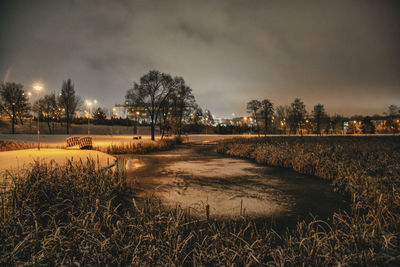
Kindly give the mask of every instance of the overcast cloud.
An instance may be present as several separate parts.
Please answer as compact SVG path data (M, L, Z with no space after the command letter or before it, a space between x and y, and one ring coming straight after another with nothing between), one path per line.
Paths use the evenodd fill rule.
M233 111L237 116L245 114L245 104L250 100L268 98L277 105L291 103L296 96L302 98L310 111L316 103L325 104L327 112L347 115L358 114L381 114L389 104L400 104L400 15L400 5L393 1L130 1L126 0L58 1L15 1L1 1L0 16L0 76L2 80L22 82L27 90L36 81L42 81L49 92L60 91L62 80L69 78L73 80L78 94L85 98L97 98L101 105L108 108L117 103L122 103L127 89L144 74L152 68L181 77L192 87L199 106L210 109L216 116L229 117Z

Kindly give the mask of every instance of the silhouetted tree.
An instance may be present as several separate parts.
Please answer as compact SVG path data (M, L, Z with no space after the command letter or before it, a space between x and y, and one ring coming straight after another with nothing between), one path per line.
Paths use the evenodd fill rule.
M247 112L253 117L256 124L257 133L258 132L259 132L258 122L257 118L258 112L261 107L261 102L257 100L252 100L247 103Z
M92 113L93 119L98 122L101 122L106 120L107 116L107 111L104 109L100 107L99 107L94 111Z
M260 109L261 117L263 118L264 122L264 126L265 134L266 134L271 131L274 112L274 107L271 101L267 99L264 99L261 103Z
M371 134L375 133L375 127L371 120L371 117L367 116L362 119L361 129L363 134Z
M289 120L290 126L291 124L291 128L295 133L298 129L300 133L302 136L303 134L303 124L307 113L306 110L304 103L302 102L300 98L296 98L290 107Z
M172 92L169 103L171 103L170 107L171 113L171 117L172 125L176 134L180 135L182 131L182 123L184 120L185 114L189 113L191 108L195 106L195 99L192 93L192 89L187 85L182 77L174 77L175 87Z
M214 119L210 111L211 110L206 109L204 113L204 123L208 126L213 125L214 123Z
M19 117L22 124L23 122L23 118L28 115L30 107L27 97L24 92L22 84L12 83L8 82L6 83L2 83L0 89L0 94L1 98L0 105L0 110L9 116L11 120L11 126L12 134L16 133L15 132L15 128L16 118Z
M278 125L278 126L284 134L285 132L286 134L288 126L288 122L290 111L290 107L288 106L279 106L276 108L275 117L276 117L275 121Z
M336 114L331 118L331 127L333 132L337 134L343 134L344 121L345 121L344 117L340 115Z
M396 116L400 115L400 110L398 106L394 105L389 105L388 110L386 114L390 116Z
M196 125L201 125L204 118L204 114L202 108L201 108L197 105L195 105L192 110L191 113L190 119L190 123Z
M58 113L58 107L56 97L54 93L53 94L49 94L40 99L39 101L40 102L35 104L35 108L36 112L39 111L39 113L42 117L45 122L47 123L49 131L50 134L54 132L54 131L52 131L51 122L53 122L53 130L54 130L54 120L56 120ZM39 104L39 107L36 105Z
M172 117L176 110L172 111L173 106L173 102L170 96L169 98L167 98L161 106L160 109L159 120L159 124L160 128L161 138L163 138L165 134L165 132L169 132L171 128L171 123L169 122L175 118Z
M322 104L318 104L316 106L315 104L312 114L313 116L313 120L316 126L316 133L319 135L321 135L321 125L327 120L328 116L325 111L324 107Z
M161 73L156 70L152 70L140 78L140 82L138 83L135 82L132 88L128 90L126 96L126 100L129 105L142 107L146 110L149 115L150 119L151 135L152 140L155 140L155 126L157 123L160 111L164 103L168 98L171 94L175 86L175 82L169 74Z
M75 113L79 108L81 104L81 99L77 96L75 95L75 91L74 86L69 78L68 80L64 81L63 82L61 92L59 98L59 104L63 109L64 115L65 113L66 122L66 126L67 134L69 134L70 126L70 124L75 115Z
M387 117L385 124L386 131L394 134L399 132L399 122L398 124L395 120L396 116L400 116L400 112L399 108L395 105L391 105L388 107L388 111L384 113Z

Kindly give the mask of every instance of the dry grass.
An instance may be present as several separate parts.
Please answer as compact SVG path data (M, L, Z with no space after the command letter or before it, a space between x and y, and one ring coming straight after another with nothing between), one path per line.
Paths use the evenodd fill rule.
M31 170L12 177L12 189L1 195L0 224L0 265L97 265L172 266L309 266L396 266L400 263L399 242L399 231L400 223L398 209L399 200L398 184L373 176L381 184L379 191L390 188L394 191L382 191L377 195L366 197L363 192L355 191L364 186L369 193L369 186L377 185L371 181L360 184L356 187L337 185L344 190L354 190L352 213L348 215L344 213L333 215L329 223L315 219L310 222L300 221L295 229L279 235L269 227L246 218L239 220L201 220L194 218L178 207L174 209L165 209L156 198L150 198L136 203L133 193L126 184L123 176L111 169L96 169L94 162L83 162L60 167L45 165L35 165ZM398 170L398 165L384 165L387 175ZM219 149L230 147L231 142L227 141ZM385 156L381 156L375 166L383 159L390 160ZM398 172L390 176L391 180L399 176ZM332 159L340 156L335 153ZM391 157L398 157L395 152ZM345 177L338 180L344 181Z
M276 166L290 168L301 173L313 175L330 180L335 188L352 199L352 214L334 214L332 223L318 222L307 224L300 222L297 229L290 235L285 238L284 244L274 258L279 262L291 265L302 263L314 265L340 264L358 265L391 264L400 263L400 198L399 194L400 186L400 137L267 137L263 138L225 140L219 143L217 149L220 153L252 159L260 163Z
M146 142L138 141L134 142L111 145L105 148L94 148L109 154L143 154L156 151L161 151L173 149L177 145L182 144L184 138L176 136L172 138L167 138L161 139L154 141L144 141Z
M202 221L191 218L178 207L173 210L165 210L157 199L147 199L141 204L135 202L131 192L120 175L110 169L104 170L95 169L95 164L90 162L62 167L54 167L43 165L35 165L32 170L13 178L13 186L7 195L2 195L1 201L2 205L0 221L0 265L97 265L139 265L193 265L201 263L215 265L232 264L243 265L260 261L264 262L268 260L273 234L257 228L254 223L242 221L230 222Z
M33 143L19 142L3 140L0 140L0 152L7 151L19 150L32 148L35 147L35 144Z

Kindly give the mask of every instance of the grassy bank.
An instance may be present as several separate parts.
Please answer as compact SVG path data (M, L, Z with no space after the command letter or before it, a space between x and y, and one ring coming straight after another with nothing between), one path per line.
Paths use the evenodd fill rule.
M400 194L400 137L389 136L385 137L285 137L241 138L221 141L217 147L218 152L254 160L259 163L275 166L289 168L304 174L314 175L331 181L335 189L350 197L352 201L352 211L351 215L341 214L335 214L333 224L325 224L323 235L316 227L314 235L305 234L309 226L300 223L299 228L286 244L284 251L295 257L301 257L308 245L318 243L327 250L327 255L345 258L349 255L355 256L357 264L371 264L384 258L388 260L387 265L392 260L400 264ZM336 249L341 252L337 254Z
M21 142L10 141L4 140L0 140L0 152L7 151L19 150L23 149L27 149L35 147L35 144L31 143Z
M32 170L15 177L12 190L1 198L0 227L0 265L78 265L139 265L192 265L197 263L222 264L236 263L241 265L250 262L265 261L270 259L269 254L273 234L257 228L250 222L208 222L191 219L181 209L165 210L156 199L149 199L137 205L131 192L120 175L112 170L98 170L92 162L63 167L54 167L42 165L35 165Z
M381 171L389 177L380 179L378 170L364 182L365 190L373 190L368 187L380 182L380 194L367 197L354 189L352 214L334 214L329 223L316 220L298 222L297 227L280 235L268 226L257 224L251 219L216 221L218 220L200 221L179 208L166 210L155 197L139 203L134 200L134 194L119 173L110 169L96 169L94 162L86 162L64 166L35 165L31 170L12 176L12 189L0 196L0 265L106 265L167 266L171 265L196 266L202 264L208 266L257 266L261 265L276 266L330 266L334 265L349 266L396 266L400 263L399 252L399 229L400 223L398 209L399 200L398 189L398 154L382 143L383 149L372 153L376 162L362 160L363 154L359 154L360 170L366 162L373 167L388 161ZM327 146L330 141L321 139L321 143L287 141L291 155L296 156L296 144L305 151ZM259 143L253 141L226 141L218 146L219 151L233 151L233 144L241 144L242 149L251 145L259 149L264 141ZM323 160L339 158L339 151L343 154L348 149L340 150L329 154ZM354 187L337 183L337 187L346 192ZM359 176L372 168L367 167L364 171L356 172ZM276 143L284 149L286 143L279 143L277 138ZM355 156L349 157L342 155L345 162ZM390 158L385 154L390 152ZM353 188L363 188L359 185Z
M161 139L154 141L147 141L143 142L141 141L126 143L114 144L109 146L105 148L96 148L99 150L106 153L111 154L143 154L156 151L161 151L173 149L175 146L183 143L183 137L176 136L172 138L167 138Z
M196 266L202 264L209 266L233 265L240 266L257 266L261 265L278 266L298 266L303 264L316 266L335 265L395 265L399 262L398 237L398 227L392 223L399 217L387 218L384 206L378 202L376 208L367 215L360 208L354 207L354 215L335 214L329 224L316 219L310 222L299 222L296 228L280 236L268 226L257 224L249 218L234 221L198 220L180 209L165 209L158 200L153 198L137 203L132 192L121 175L111 169L96 169L93 161L59 167L44 165L36 165L29 171L13 177L13 185L7 194L2 193L0 203L0 265L101 265L117 265Z

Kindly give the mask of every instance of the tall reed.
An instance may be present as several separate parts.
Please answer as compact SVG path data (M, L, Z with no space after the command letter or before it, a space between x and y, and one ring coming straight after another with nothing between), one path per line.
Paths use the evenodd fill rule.
M336 213L327 223L316 218L309 221L299 221L296 228L278 234L274 229L245 217L238 220L195 219L180 208L166 209L157 198L147 198L139 202L122 175L112 169L98 169L93 162L70 163L65 166L35 165L29 170L12 176L12 183L7 192L1 195L0 226L0 265L6 266L17 265L85 265L184 266L358 266L399 266L399 238L400 222L398 210L399 199L398 188L398 154L382 143L377 143L384 148L371 152L376 162L362 158L370 156L357 151L351 158L358 154L360 173L344 172L345 177L329 178L334 182L338 179L337 187L352 196L353 206L351 213ZM230 144L237 144L243 149L256 144L256 148L270 142L290 152L286 156L295 158L300 148L292 149L296 144L295 140L262 140L261 141L227 141L217 149L235 148ZM348 150L338 148L336 153L328 153L343 170L347 170ZM367 196L367 192L373 192L373 185L381 193ZM323 143L331 140L315 142L323 150ZM356 184L352 185L344 184L346 179ZM304 144L311 152L316 149ZM384 170L376 169L382 163ZM367 170L369 179L363 178ZM391 157L381 155L391 152ZM288 148L283 141L288 141ZM292 164L299 161L292 159Z
M113 144L105 148L99 148L97 149L110 154L143 154L156 151L160 151L169 150L175 148L175 146L183 143L182 137L176 136L177 137L160 139L155 141L134 141L127 143Z
M0 140L0 152L7 151L19 150L23 149L27 149L35 147L35 143L20 142L4 140Z

